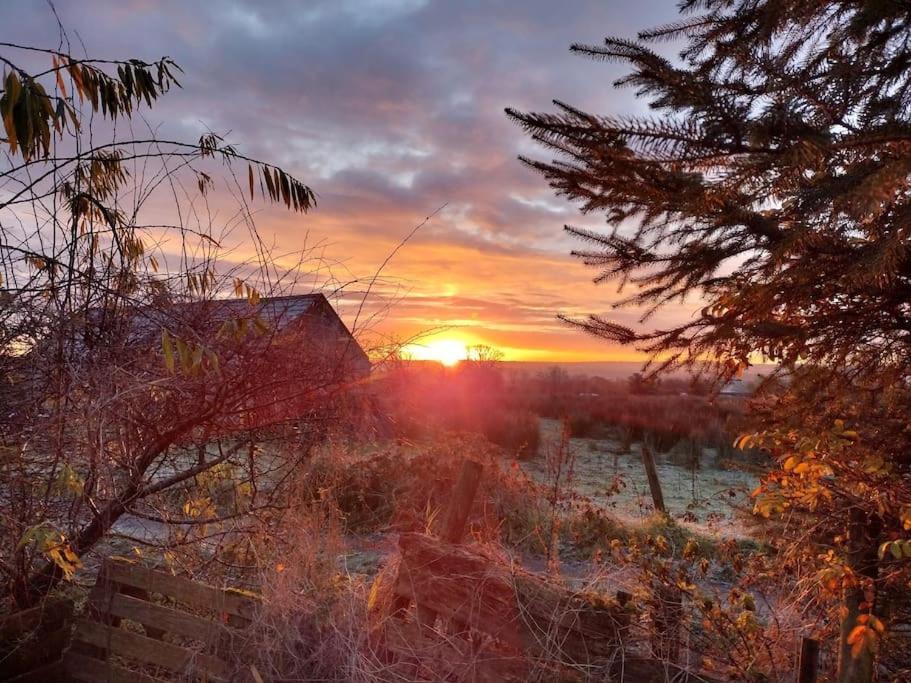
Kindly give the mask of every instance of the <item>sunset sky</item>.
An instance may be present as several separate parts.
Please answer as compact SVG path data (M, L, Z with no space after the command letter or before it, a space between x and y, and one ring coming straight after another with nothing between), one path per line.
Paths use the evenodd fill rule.
M147 117L162 136L194 140L207 129L222 133L244 153L279 164L317 191L319 208L305 217L258 205L257 227L283 253L314 244L334 263L333 273L355 296L400 241L429 214L446 205L388 264L372 291L369 311L386 310L382 319L369 317L372 331L400 339L443 326L436 338L491 344L515 360L629 360L635 355L584 335L556 321L556 314L608 313L618 296L613 285L594 286L594 274L568 255L574 243L562 234L563 223L599 227L603 218L581 216L573 206L555 197L545 183L516 160L518 153L548 157L504 117L504 107L547 110L555 98L598 113L636 113L645 110L629 90L615 91L610 83L622 73L613 65L591 62L568 53L570 42L598 42L606 35L634 36L637 30L675 19L674 0L605 1L435 2L416 0L333 0L325 2L153 2L149 0L57 1L61 21L93 56L155 58L168 54L184 69L183 90L173 91ZM57 28L44 3L0 0L16 32L5 39L56 48ZM638 312L626 309L611 314L620 321L635 322ZM694 304L664 314L679 320ZM350 324L352 311L342 310Z

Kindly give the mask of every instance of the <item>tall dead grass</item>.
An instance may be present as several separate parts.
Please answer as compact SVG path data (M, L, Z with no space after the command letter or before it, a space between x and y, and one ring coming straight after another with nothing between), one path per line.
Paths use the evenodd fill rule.
M345 681L368 683L390 680L370 635L368 612L369 583L364 577L348 574L341 570L339 560L345 550L340 512L331 495L324 495L320 500L306 500L286 513L276 534L259 540L257 548L263 606L255 622L247 626L255 647L237 655L245 661L241 668L257 672L264 680Z
M482 461L485 471L469 522L466 542L502 566L519 565L522 551L536 552L556 569L557 543L573 543L600 550L586 572L576 560L572 582L562 575L551 577L555 585L574 585L579 593L612 599L619 587L635 595L632 632L647 644L651 621L646 584L636 570L651 566L652 574L673 582L682 547L695 561L719 562L715 549L664 519L656 527L626 528L604 513L565 496L562 488L571 477L571 462L553 463L554 483L544 488L476 441L446 440L422 449L405 443L376 449L331 445L316 454L311 463L296 474L295 503L255 539L254 549L259 575L252 580L263 594L263 610L249 630L253 646L237 656L247 671L255 671L264 679L361 682L426 680L469 681L499 666L515 680L552 680L556 669L572 667L582 681L602 676L632 650L618 651L616 662L572 662L561 655L560 632L538 629L544 657L530 658L519 651L504 649L482 633L462 631L441 619L430 631L417 625L413 611L399 619L393 591L400 561L395 550L382 560L382 569L376 577L348 572L344 560L353 536L365 533L386 539L390 547L394 532L432 531L446 504L466 454ZM741 617L742 624L715 609L710 616L725 628L702 627L701 602L693 600L685 605L686 623L682 647L722 661L731 638L742 638L741 628L752 629L747 655L769 660L765 627ZM616 547L633 548L623 562L615 561ZM652 658L666 653L640 648L639 653ZM554 614L555 623L562 623L573 615ZM653 551L659 537L663 551ZM567 515L558 525L554 516Z
M430 633L415 630L414 615L396 619L393 589L398 570L398 553L391 553L377 577L348 573L344 562L351 531L431 531L445 504L466 453L484 462L485 472L469 523L468 542L493 561L508 566L517 547L546 549L553 520L546 493L519 470L477 444L456 440L418 451L402 447L376 452L359 452L352 448L328 447L297 475L296 503L255 538L253 549L259 574L248 581L258 586L263 598L263 610L249 627L248 647L237 653L238 667L267 679L337 681L473 680L481 670L521 670L528 680L548 680L555 662L529 661L515 651L489 656L490 639L451 632L448 624L442 623Z

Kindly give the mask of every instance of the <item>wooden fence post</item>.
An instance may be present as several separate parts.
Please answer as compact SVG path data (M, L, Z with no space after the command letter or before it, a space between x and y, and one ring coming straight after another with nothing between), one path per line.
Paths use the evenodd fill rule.
M653 454L647 446L643 444L641 450L642 458L646 473L651 494L655 509L662 514L667 514L660 483Z
M22 683L64 680L63 653L69 642L70 625L73 619L74 604L71 599L49 597L44 599L36 606L10 614L0 615L0 681L11 681L15 683Z
M464 533L467 522L480 481L483 469L482 465L467 458L463 463L461 471L452 493L440 531L441 540L450 543L459 543ZM433 609L417 604L417 615L419 623L425 626L433 626L437 615Z
M797 683L816 683L818 674L819 644L817 640L810 638L802 638L798 669Z
M468 518L470 514L476 492L479 485L483 468L482 465L472 460L465 460L448 506L446 516L441 527L440 536L441 540L450 543L459 543L464 533Z
M869 579L874 587L878 572L877 549L879 545L875 525L858 506L853 506L848 510L847 543L847 564L855 576L862 580L843 588L842 622L840 632L838 670L835 680L839 683L870 683L874 680L875 668L875 654L871 648L864 647L856 657L852 652L852 646L849 642L850 634L857 625L858 618L865 612L864 605L868 598L864 587L865 579Z

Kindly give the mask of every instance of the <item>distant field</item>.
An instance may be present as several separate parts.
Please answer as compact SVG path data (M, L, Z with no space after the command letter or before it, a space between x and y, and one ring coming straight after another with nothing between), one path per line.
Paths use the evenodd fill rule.
M712 449L705 448L702 469L693 470L685 466L666 463L659 453L657 467L661 481L665 503L672 517L683 524L701 531L722 536L747 536L740 511L749 507L749 492L759 483L756 474L738 469L721 469L714 466L715 455ZM571 438L569 446L574 457L572 477L566 485L567 493L574 492L609 510L620 519L634 521L641 519L653 513L652 502L640 454L641 444L634 443L630 453L619 454L621 444L611 439L591 439ZM559 444L561 427L559 421L542 419L539 456L521 464L528 473L542 483L551 481L547 471L547 454L555 452Z
M550 362L528 361L505 361L500 364L502 368L508 372L517 372L536 373L556 367L566 371L571 376L581 376L600 377L612 380L625 380L634 374L642 371L643 363L639 362L613 361L587 362ZM762 375L768 375L775 367L771 365L753 365L744 372L743 381L750 382L757 379Z

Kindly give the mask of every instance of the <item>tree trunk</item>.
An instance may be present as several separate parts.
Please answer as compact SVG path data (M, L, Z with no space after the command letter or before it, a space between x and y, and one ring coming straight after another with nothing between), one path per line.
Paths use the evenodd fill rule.
M135 498L135 490L131 487L121 497L108 504L99 515L81 530L72 543L72 548L76 555L81 557L98 543L124 513L128 504ZM63 577L63 572L54 562L47 562L42 569L29 577L27 588L30 599L35 600L45 595L56 586Z
M848 565L859 579L859 585L851 586L844 590L843 617L841 625L837 683L871 683L874 677L875 667L875 655L871 649L865 648L855 657L852 653L852 645L847 642L851 632L857 625L857 618L863 614L872 612L876 604L869 604L865 590L874 591L878 567L876 532L861 509L854 507L849 512L847 535L848 552L847 557Z
M798 667L797 683L816 683L818 678L819 641L811 638L802 638Z

